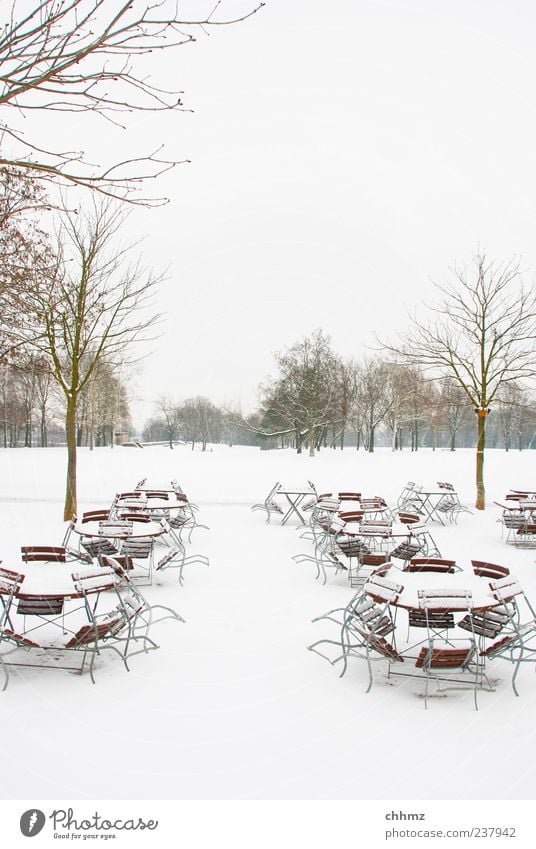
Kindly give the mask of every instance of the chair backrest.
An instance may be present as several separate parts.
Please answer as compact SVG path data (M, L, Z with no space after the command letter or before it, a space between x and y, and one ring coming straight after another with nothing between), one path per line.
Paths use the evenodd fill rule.
M20 587L24 580L25 576L20 573L0 567L0 595L14 596L19 591Z
M448 560L439 558L412 558L410 562L405 565L403 569L404 572L421 572L452 573L456 571L456 562L452 560Z
M471 590L442 588L440 589L434 589L418 590L417 592L419 603L419 607L424 610L449 611L471 611L473 606L472 595Z
M331 521L328 530L329 534L335 534L344 533L345 521L339 516L334 516Z
M114 569L108 562L104 564L103 560L110 561L113 559L103 556L100 560L104 567L97 570L87 570L83 572L73 573L72 578L76 591L84 595L115 589L120 585L124 574L119 564Z
M510 572L508 568L492 563L485 561L471 560L474 574L481 577L487 577L495 579L499 579L510 575Z
M401 523L409 525L418 523L422 520L422 516L420 514L416 513L402 511L398 513L398 518Z
M373 570L370 577L374 576L385 577L388 573L393 565L391 561L384 561ZM365 566L365 558L371 555L362 555L362 562Z
M24 562L66 562L66 548L58 546L21 546L21 557Z
M360 558L361 565L380 567L386 564L386 555L382 553L379 554L371 553L366 548Z
M495 598L502 603L504 603L512 600L519 595L524 595L524 591L518 581L514 576L509 576L495 581L491 581L489 585L492 592Z
M20 597L17 606L17 613L26 616L30 615L45 616L55 616L59 615L63 612L64 600L63 596L32 595L31 598Z
M106 521L109 517L109 510L99 509L101 510L87 511L82 514L81 521L82 524L94 521Z
M364 512L360 510L353 511L349 511L339 512L340 518L345 522L356 521L360 523L364 515Z
M156 567L156 572L164 569L172 563L172 562L177 560L177 556L182 554L178 547L174 547L169 549L167 553L159 560ZM180 561L177 561L177 566L180 566Z
M435 610L417 610L413 608L408 610L408 623L410 627L433 629L453 629L455 624L453 613L449 611Z
M133 512L118 512L118 519L128 521L128 523L147 523L151 521L151 516L145 513L139 512Z
M344 501L360 501L361 497L361 492L338 492L338 496L339 500Z
M474 654L475 650L473 646L462 648L436 648L423 646L416 661L416 667L421 668L443 669L458 668L466 665Z
M378 575L371 575L365 586L365 590L369 596L378 601L383 602L394 602L404 589L403 585L396 583Z
M276 482L276 483L272 488L268 494L265 499L265 502L269 502L275 495L280 488L281 487L281 483L280 482Z

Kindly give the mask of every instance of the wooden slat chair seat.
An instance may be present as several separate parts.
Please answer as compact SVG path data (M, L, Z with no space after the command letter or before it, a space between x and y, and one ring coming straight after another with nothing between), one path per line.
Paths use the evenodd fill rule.
M512 606L501 605L496 608L484 611L475 611L468 615L458 622L458 627L483 637L495 639L507 624L511 622L515 612Z
M382 571L389 571L380 569L387 563L385 553L374 553L363 543L356 562L351 567L349 573L349 578L350 586L354 588L364 585L374 574L381 575Z
M389 559L393 558L402 560L405 567L422 549L422 545L420 541L414 538L410 541L408 540L401 543L392 550L389 555Z
M113 555L118 553L118 544L109 539L93 537L82 537L81 544L85 551L92 559L104 555Z
M393 620L385 614L385 605L380 606L371 599L367 600L354 607L351 611L351 615L355 617L358 621L370 631L383 637L393 632L395 627Z

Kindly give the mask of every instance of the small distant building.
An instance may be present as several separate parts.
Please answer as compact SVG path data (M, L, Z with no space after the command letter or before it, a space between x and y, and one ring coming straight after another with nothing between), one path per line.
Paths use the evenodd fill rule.
M128 442L130 438L128 431L119 431L114 433L115 445L123 445Z

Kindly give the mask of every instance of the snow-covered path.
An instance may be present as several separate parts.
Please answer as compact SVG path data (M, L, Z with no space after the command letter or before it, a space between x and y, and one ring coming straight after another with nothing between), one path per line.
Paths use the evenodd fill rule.
M372 458L326 451L312 462L283 451L270 456L252 449L219 449L205 456L187 451L104 452L81 455L81 501L85 509L108 502L116 489L127 488L147 473L159 484L176 475L200 506L200 517L211 529L195 531L192 549L209 555L212 565L187 568L184 587L178 587L173 571L164 576L165 585L149 588L146 595L175 607L187 619L184 625L166 621L156 628L160 651L134 658L129 675L109 658L99 666L95 687L88 678L37 670L13 675L8 690L0 695L0 712L4 726L2 790L5 798L141 798L265 798L408 798L531 798L536 788L532 754L535 738L536 677L532 663L521 671L521 698L513 696L508 664L496 662L497 692L482 693L475 713L470 692L433 699L425 712L418 683L398 679L390 684L379 668L372 692L366 695L367 671L356 659L345 677L304 647L328 632L326 624L311 624L312 617L347 602L350 592L343 575L323 586L313 578L313 566L294 564L291 555L308 550L295 525L265 524L263 514L248 509L276 479L313 479L322 489L360 487L369 494L379 492L392 501L410 475L421 480L453 479L469 504L472 484L472 457L459 451L455 457L427 452L395 458L385 451ZM4 475L0 493L4 518L1 556L7 566L16 556L20 543L58 542L63 529L59 514L63 466L53 449L46 452L4 452ZM509 566L536 599L534 551L514 551L501 540L496 511L482 515L461 517L457 528L433 528L444 554L462 559L478 555ZM508 466L499 452L490 461L490 497L500 498L509 485L525 486L532 475L532 454L512 455Z

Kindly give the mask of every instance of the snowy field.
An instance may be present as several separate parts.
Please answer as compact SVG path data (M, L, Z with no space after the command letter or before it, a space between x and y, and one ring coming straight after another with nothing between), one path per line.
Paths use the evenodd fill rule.
M211 566L190 566L180 588L174 571L164 574L161 585L144 589L148 599L171 605L185 617L186 625L166 621L154 627L160 651L132 658L130 674L109 652L96 666L96 682L58 670L13 671L7 691L0 693L0 709L4 728L2 790L4 799L217 799L531 799L536 791L533 751L535 739L536 677L533 664L523 664L519 678L520 698L512 692L510 664L497 659L492 668L496 693L479 692L479 712L474 710L471 692L453 692L431 699L425 712L421 683L400 678L388 683L382 664L376 664L375 684L368 695L366 663L353 659L346 676L304 647L329 633L329 625L310 622L313 617L347 602L352 594L344 577L331 574L325 587L314 579L314 566L294 562L291 555L309 550L295 523L282 527L276 518L266 526L263 513L250 511L277 480L299 483L312 479L320 491L350 489L383 496L393 505L407 479L434 486L436 480L452 480L466 506L473 503L474 456L472 451L362 452L324 450L314 459L288 451L262 452L254 448L217 446L205 453L186 447L79 451L79 502L81 511L109 504L116 491L132 488L141 477L160 487L177 478L211 529L194 531L191 549L210 556ZM62 449L1 450L0 499L3 517L0 557L7 568L20 566L19 545L61 543L65 453ZM508 565L536 604L536 551L515 550L501 539L498 508L492 505L510 488L536 488L536 453L489 451L485 462L489 509L483 514L462 514L456 527L429 526L443 554L469 566L471 557Z

